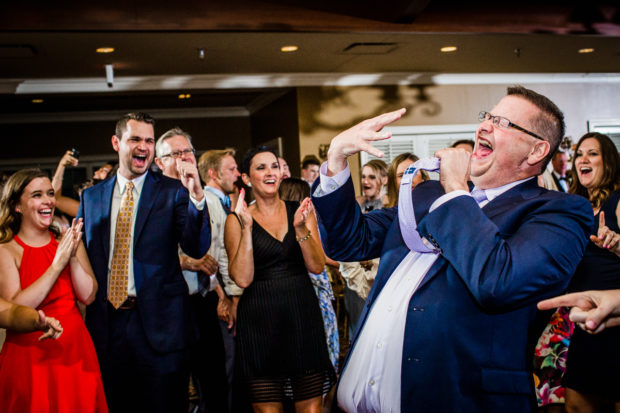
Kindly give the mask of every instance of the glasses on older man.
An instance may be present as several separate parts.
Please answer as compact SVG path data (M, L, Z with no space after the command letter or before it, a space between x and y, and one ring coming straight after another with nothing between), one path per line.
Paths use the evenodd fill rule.
M524 128L513 123L508 119L501 116L497 116L485 111L481 111L479 114L478 119L481 122L485 121L490 119L495 127L502 128L502 129L513 128L525 133L533 137L541 140L545 140L544 138Z
M171 152L171 153L163 155L159 158L165 158L170 157L174 159L176 159L186 155L195 154L195 150L193 148L189 148L183 150Z

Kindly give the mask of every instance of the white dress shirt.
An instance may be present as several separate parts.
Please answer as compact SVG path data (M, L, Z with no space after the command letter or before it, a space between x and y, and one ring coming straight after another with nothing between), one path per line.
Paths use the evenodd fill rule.
M401 372L404 336L409 302L423 278L440 255L410 251L394 271L374 302L369 312L340 378L337 397L338 403L346 412L387 413L399 413L401 409ZM319 196L327 195L342 186L350 176L349 168L331 177L327 177L327 163L321 166L320 183L314 195ZM532 178L528 178L496 188L484 190L487 199L479 204L481 208L506 191ZM431 212L446 202L459 196L471 196L468 191L458 190L447 193L435 200L428 211Z

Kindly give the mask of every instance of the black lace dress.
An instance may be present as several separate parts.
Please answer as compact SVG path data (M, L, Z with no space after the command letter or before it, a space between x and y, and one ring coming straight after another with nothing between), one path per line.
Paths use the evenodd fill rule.
M335 382L335 374L328 355L322 318L318 300L311 283L293 227L293 217L299 203L286 202L288 231L282 243L273 237L254 220L252 232L253 254L255 271L253 283L245 289L238 306L237 318L236 371L237 377L246 389L252 403L281 402L287 399L304 400L326 394Z

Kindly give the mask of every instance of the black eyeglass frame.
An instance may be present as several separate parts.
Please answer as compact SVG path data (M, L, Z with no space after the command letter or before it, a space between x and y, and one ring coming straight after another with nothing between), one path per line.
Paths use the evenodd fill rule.
M502 128L506 128L511 127L527 134L537 139L545 141L546 140L542 137L520 126L513 123L508 119L504 117L495 115L485 111L480 111L478 117L479 122L482 122L486 120L491 119L493 124L497 127Z
M167 157L171 157L172 159L176 159L181 157L184 155L189 155L190 153L195 155L196 151L192 147L191 149L187 149L185 150L172 152L161 156L160 159L166 158Z

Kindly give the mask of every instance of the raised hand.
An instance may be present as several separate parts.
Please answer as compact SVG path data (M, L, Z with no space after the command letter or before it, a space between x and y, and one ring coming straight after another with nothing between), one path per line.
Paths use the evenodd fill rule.
M309 215L313 210L313 206L310 198L305 198L301 203L294 215L294 228L305 228L306 221Z
M188 190L192 197L199 202L204 198L204 193L200 183L199 173L195 164L188 162L184 161L180 158L176 158L176 164L177 170L181 181L184 187Z
M69 165L73 166L77 166L79 162L79 160L73 156L73 152L69 149L63 156L58 164L64 166L69 166Z
M620 256L620 234L613 231L605 225L605 218L604 213L602 210L599 215L599 227L597 235L591 235L590 239L594 244L600 248L606 249L611 251Z
M340 172L346 168L346 158L359 152L364 151L374 156L383 157L383 152L372 146L371 142L391 138L391 132L381 132L385 126L401 118L407 110L403 108L395 111L386 113L370 119L365 120L337 135L331 142L328 154L328 175L331 176Z
M244 200L245 194L245 190L241 188L239 195L236 206L234 211L238 218L241 225L242 231L246 228L251 230L253 222L252 216L249 212L246 202Z
M72 225L69 229L69 233L72 237L74 242L73 243L73 249L70 257L75 257L76 252L78 247L79 247L82 236L83 218L75 219L75 217L72 221Z
M39 310L38 312L39 316L39 320L38 325L39 329L45 332L37 339L40 341L47 339L58 339L62 333L63 329L60 323L57 319L50 317L46 317L43 311Z

